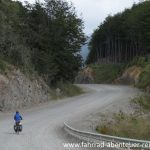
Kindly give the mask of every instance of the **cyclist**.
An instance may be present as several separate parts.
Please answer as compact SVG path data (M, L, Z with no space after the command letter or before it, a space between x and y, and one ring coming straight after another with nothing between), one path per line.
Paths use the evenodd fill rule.
M15 116L14 114L14 119L16 123L16 125L19 125L21 120L22 120L22 116L20 115L19 111L16 111Z

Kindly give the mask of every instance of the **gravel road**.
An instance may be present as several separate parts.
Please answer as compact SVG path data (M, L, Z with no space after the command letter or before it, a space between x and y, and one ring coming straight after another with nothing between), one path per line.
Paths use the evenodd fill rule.
M23 131L20 135L16 135L13 130L13 123L14 125L13 116L13 112L3 113L0 112L0 150L63 150L68 149L63 147L63 143L72 141L69 135L66 134L63 129L63 122L67 122L72 124L97 110L104 108L113 103L127 100L130 97L134 95L139 91L135 89L127 86L98 85L79 85L88 91L85 94L71 98L56 101L52 101L48 103L42 104L33 108L28 109L24 110L20 110L23 115L24 120L23 121ZM78 147L76 150L80 150ZM70 150L74 150L73 148ZM79 123L78 126L79 129Z

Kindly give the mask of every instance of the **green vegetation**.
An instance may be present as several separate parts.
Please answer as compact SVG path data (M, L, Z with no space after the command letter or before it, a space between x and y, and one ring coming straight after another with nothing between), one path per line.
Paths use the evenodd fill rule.
M106 124L98 126L96 129L99 132L103 134L107 134L109 135L123 137L144 140L150 140L150 130L149 125L150 127L150 122L149 117L145 118L140 117L138 118L134 117L130 115L126 115L123 113L122 112L120 116L120 114L116 114L114 115L114 119L115 123L110 124Z
M139 80L136 86L140 88L145 88L149 86L150 86L150 64L149 64L145 66L142 73L141 74L139 78Z
M142 67L143 69L142 73L140 74L138 82L135 86L139 88L143 88L144 89L150 85L150 60L149 56L144 56L146 57L135 57L131 62L126 65L126 68L134 65Z
M6 62L1 59L0 60L0 73L4 74L8 74L6 73L9 72L11 69L13 67Z
M43 3L36 3L32 5L28 3L24 6L21 2L17 1L7 0L0 0L0 58L3 58L7 62L19 68L28 74L35 74L32 72L35 72L43 78L50 86L55 85L59 81L68 81L72 82L76 75L82 65L82 59L79 54L81 45L85 42L85 36L83 32L83 22L76 14L74 7L72 4L62 0L50 0ZM1 71L5 69L4 63L0 62Z
M101 123L101 125L97 126L96 130L101 133L116 136L130 138L148 140L150 140L150 128L149 130L150 122L149 118L150 108L150 97L149 93L144 93L146 94L139 95L132 99L131 102L133 103L130 103L134 106L135 112L132 114L126 114L121 111L117 114L113 114L112 119L111 121L106 119L106 121ZM141 88L145 88L150 85L150 62L148 57L135 57L133 60L124 67L120 66L122 68L128 68L132 66L139 66L143 68L143 70L136 85L136 86ZM112 81L117 77L122 69L111 67L111 65L96 65L95 70L97 78L105 82L106 84L107 78L112 80Z
M98 83L96 84L103 83L111 83L120 75L121 71L122 65L108 64L94 64L89 66L92 68L94 76L94 83Z
M143 57L145 56L141 57L135 57L131 62L126 65L126 69L127 68L135 65L138 66L142 67L143 70L139 77L138 81L135 86L139 88L145 89L146 87L150 86L150 59L148 54L147 56Z
M146 93L144 94L143 94L132 99L132 103L137 104L135 105L139 106L139 110L145 113L150 112L150 95Z
M52 97L52 99L58 99L67 97L71 97L76 96L85 92L79 87L75 85L69 83L65 83L59 82L59 84L58 82L56 86L51 89L50 94Z
M7 66L1 59L0 61L0 70L1 72L6 70Z
M150 5L150 1L146 1L136 4L134 4L131 9L125 9L125 11L117 14L113 16L108 16L103 23L99 25L92 35L91 42L90 40L89 46L90 52L87 59L86 63L88 64L100 62L105 63L127 63L133 59L135 57L144 55L150 53Z
M135 86L139 88L144 89L150 88L150 60L147 56L143 57L145 56L141 57L135 57L133 60L126 64L90 64L89 67L92 68L93 72L92 77L93 75L94 81L92 82L98 84L105 83L113 83L113 81L122 75L123 72L129 68L133 66L141 67L141 71L139 77L137 79L137 83L136 81ZM132 73L130 68L130 71L128 71L133 77L133 71ZM139 72L134 71L135 77ZM127 84L131 84L125 79L124 79L126 83ZM127 78L128 78L127 74L126 77ZM150 92L150 89L149 90Z
M90 65L91 64L126 64L121 70L126 69L134 65L142 67L143 70L139 77L137 77L136 82L136 87L146 89L148 86L150 89L150 35L150 1L145 1L134 5L129 9L125 9L124 11L113 16L108 16L103 23L99 25L92 35L91 40L89 43L89 48L90 52L86 61L86 64ZM119 68L117 69L114 67L110 68L106 65L98 65L92 68L95 70L95 83L109 83L115 79L114 77L119 76L118 71L120 74Z
M113 121L107 121L99 126L97 126L96 130L101 133L104 134L108 134L110 135L123 137L130 138L148 140L150 140L150 119L149 121L150 113L150 95L148 94L143 94L141 95L136 97L131 100L131 104L133 105L135 112L132 114L128 115L124 113L121 110L119 113L113 114Z
M111 83L120 73L124 68L128 68L132 66L140 66L143 70L138 77L135 74L139 72L134 71L130 77L137 77L136 83L136 86L143 89L148 88L150 89L150 36L150 1L145 1L133 5L131 9L127 9L124 11L113 16L108 16L103 23L99 25L92 35L91 42L90 40L89 47L90 51L87 59L85 63L91 66L94 71L94 79L96 83ZM140 114L132 114L128 115L121 112L113 115L113 120L106 122L100 124L102 125L97 126L96 130L101 133L111 135L137 139L150 140L150 122L149 118L150 108L150 96L147 94L140 96L138 96L132 100L137 107ZM111 64L126 64L125 67L121 66L121 68ZM101 65L91 65L92 64L96 64L98 63ZM109 65L103 65L107 63ZM133 76L134 72L135 76Z
M136 66L145 67L145 64L146 66L148 62L146 61L146 57L141 57L143 56L139 57L134 57L132 61L129 62L126 66L127 68L135 65Z

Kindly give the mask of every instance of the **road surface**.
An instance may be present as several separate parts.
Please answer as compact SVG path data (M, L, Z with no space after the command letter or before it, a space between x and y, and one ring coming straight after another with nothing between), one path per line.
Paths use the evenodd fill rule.
M63 147L63 143L67 143L71 140L66 135L65 131L63 129L63 122L69 122L77 120L93 112L97 109L103 108L112 103L118 100L122 101L122 97L127 98L134 94L138 91L130 87L125 86L95 85L79 85L84 88L88 89L88 92L82 95L57 101L52 101L30 109L22 110L21 112L23 115L24 120L23 121L23 131L20 135L16 135L13 130L13 123L14 125L13 116L13 112L5 113L0 113L0 150L64 150L67 149Z

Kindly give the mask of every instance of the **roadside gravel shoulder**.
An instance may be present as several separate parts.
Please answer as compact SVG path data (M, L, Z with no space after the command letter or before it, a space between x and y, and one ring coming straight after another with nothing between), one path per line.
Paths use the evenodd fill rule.
M91 113L81 118L80 118L76 121L68 122L70 123L69 125L76 129L80 130L85 131L96 133L97 133L95 129L96 129L96 126L100 124L102 122L104 123L106 120L106 118L108 123L109 119L111 121L113 116L115 113L119 113L121 111L125 113L126 114L131 114L133 113L133 109L130 103L130 100L135 96L139 94L140 92L139 90L131 87L124 87L125 90L123 92L121 88L119 91L119 93L116 98L114 98L115 100L110 103L107 104L107 103L101 107L100 107ZM122 87L121 85L120 87Z

